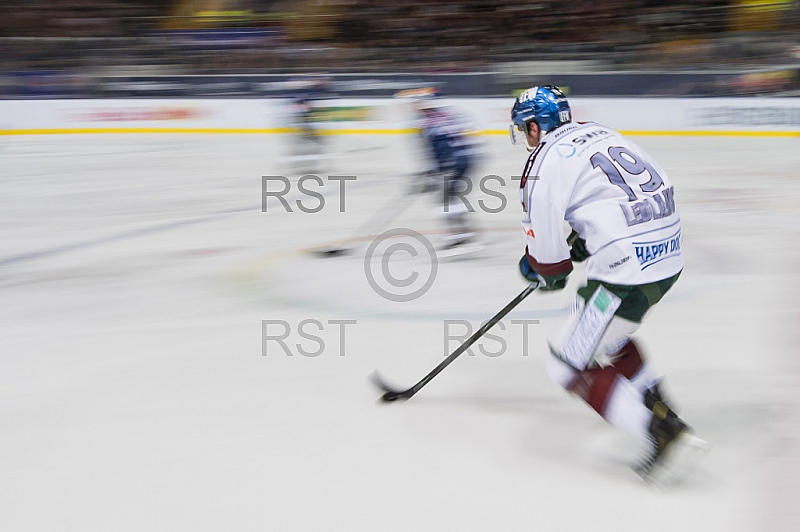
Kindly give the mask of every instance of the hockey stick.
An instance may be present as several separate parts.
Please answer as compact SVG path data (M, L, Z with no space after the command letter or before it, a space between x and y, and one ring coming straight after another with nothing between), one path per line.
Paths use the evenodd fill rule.
M415 385L405 390L396 390L385 384L376 372L372 374L372 379L375 384L385 392L380 399L385 402L389 402L401 399L405 400L410 398L414 395L460 355L465 351L498 322L538 287L539 283L535 283L531 283L518 295L470 337L427 375Z
M342 242L351 242L364 237L366 232L375 225L382 229L400 217L411 205L420 194L408 193L396 198L390 198L390 201L372 215L367 221L363 223L353 232L351 237L347 238ZM338 256L352 252L358 244L349 246L335 246L322 249L312 250L312 253L322 257L333 257ZM387 210L389 214L386 216Z

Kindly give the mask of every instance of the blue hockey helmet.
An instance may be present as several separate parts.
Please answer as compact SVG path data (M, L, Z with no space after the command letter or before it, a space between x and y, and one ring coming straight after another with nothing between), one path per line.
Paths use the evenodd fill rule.
M515 101L511 111L511 135L512 143L516 144L521 140L526 138L529 122L535 121L543 132L548 132L565 123L571 122L572 118L570 106L562 91L557 87L550 85L538 87L533 87L522 92Z

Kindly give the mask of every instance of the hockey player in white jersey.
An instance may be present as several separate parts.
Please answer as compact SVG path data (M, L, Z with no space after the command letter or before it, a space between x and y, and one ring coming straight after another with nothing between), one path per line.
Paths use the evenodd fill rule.
M663 168L642 149L612 129L593 122L573 123L568 101L558 87L544 86L527 89L518 97L512 109L512 143L524 142L530 152L521 180L520 197L524 211L523 226L528 247L518 266L526 280L539 283L539 290L558 290L564 288L574 262L586 261L587 283L577 290L577 298L560 328L549 340L548 375L559 386L577 395L611 424L647 442L647 457L636 469L646 479L666 482L680 477L706 443L693 436L690 428L666 403L656 378L632 337L650 308L658 302L677 280L683 268L681 224L675 202L674 189ZM566 239L565 220L572 230Z

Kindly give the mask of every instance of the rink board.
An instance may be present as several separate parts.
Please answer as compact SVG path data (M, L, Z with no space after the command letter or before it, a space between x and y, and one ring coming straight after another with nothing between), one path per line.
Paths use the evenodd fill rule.
M122 99L116 100L44 100L0 101L0 135L146 133L283 134L292 132L291 107L289 100L273 99ZM800 132L800 98L644 99L619 99L575 98L571 100L574 118L580 121L595 121L627 133L641 135L722 135L793 136ZM413 132L408 105L396 99L340 99L321 103L319 128L330 134L402 134ZM442 103L451 106L470 117L476 129L483 134L507 135L512 99L492 98L488 99L443 99Z

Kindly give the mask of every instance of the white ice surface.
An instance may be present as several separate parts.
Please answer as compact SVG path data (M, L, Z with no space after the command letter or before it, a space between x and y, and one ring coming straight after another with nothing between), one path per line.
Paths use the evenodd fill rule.
M261 175L288 173L285 140L271 135L77 135L2 138L0 153L0 530L15 531L594 531L791 531L800 529L800 401L798 278L800 223L800 146L798 139L638 137L670 173L683 222L687 264L682 279L642 326L639 337L686 418L714 447L700 469L683 487L664 492L646 487L627 467L637 457L637 443L552 386L542 369L546 334L582 279L579 267L564 293L531 295L495 332L508 343L502 356L463 355L406 404L380 404L367 376L376 369L389 381L409 387L440 362L444 356L443 320L470 320L475 328L524 288L515 266L524 246L516 188L508 179L521 171L526 154L495 137L480 173L503 176L508 205L503 212L477 214L487 251L466 261L442 260L431 291L411 303L395 303L379 297L365 280L363 245L355 255L320 260L302 250L346 238L390 198L400 196L417 161L403 137L333 137L328 174L355 174L359 180L347 186L346 213L339 213L336 183L325 185L326 207L319 213L285 212L274 201L261 213ZM435 239L444 226L431 213L431 198L420 198L390 226L414 229ZM292 357L271 340L262 355L262 320L284 320L295 329L287 340ZM301 356L294 344L313 352L319 345L296 332L301 320L321 321L326 329L306 328L327 346L318 357ZM539 319L523 348L522 327L510 319ZM349 320L342 352L338 327L327 320ZM397 277L418 263L399 261ZM496 352L500 343L486 340L485 350ZM499 200L479 193L491 207ZM370 235L385 230L379 219Z

